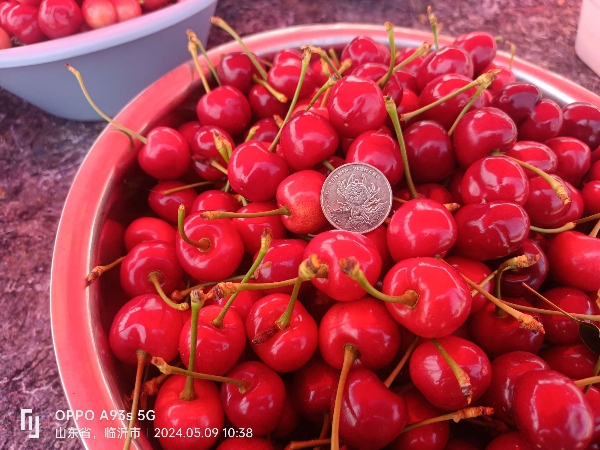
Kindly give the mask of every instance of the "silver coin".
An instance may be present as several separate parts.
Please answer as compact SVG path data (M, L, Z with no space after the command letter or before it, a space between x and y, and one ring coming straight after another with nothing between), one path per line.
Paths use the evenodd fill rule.
M337 168L328 176L321 191L320 202L325 216L335 228L362 234L373 230L383 223L388 216L392 205L392 189L387 179L381 171L370 165L362 163L348 163Z

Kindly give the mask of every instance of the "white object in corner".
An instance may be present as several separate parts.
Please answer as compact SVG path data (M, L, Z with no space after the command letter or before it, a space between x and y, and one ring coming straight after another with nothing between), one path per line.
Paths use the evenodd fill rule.
M595 72L600 76L600 0L583 0L582 7L579 20L578 29L575 46L576 53L579 57L584 62Z

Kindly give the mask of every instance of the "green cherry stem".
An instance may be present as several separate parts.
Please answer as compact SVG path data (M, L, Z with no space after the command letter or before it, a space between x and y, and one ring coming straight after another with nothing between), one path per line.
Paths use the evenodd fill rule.
M561 227L554 229L547 229L531 226L530 227L531 230L536 231L542 233L551 233L555 234L560 233L564 231L568 231L574 228L579 224L600 219L600 213L598 213L593 215L575 220L576 221L569 222ZM596 236L591 233L590 234L591 238ZM595 228L598 226L597 224Z
M326 167L329 171L333 172L335 169L335 168L329 161L325 160L321 162L322 165Z
M436 338L430 340L434 345L442 357L450 367L456 378L462 393L467 398L467 404L471 404L473 390L469 375L456 362L443 347Z
M191 327L190 332L191 336L190 347L190 353L188 367L192 369L195 367L196 352L197 346L197 340L198 322L200 310L204 304L206 297L202 291L194 291L191 296ZM180 399L186 401L191 401L196 399L197 397L194 386L194 378L189 376L186 379L185 389L180 393Z
M473 104L481 94L486 88L482 83L477 89L475 93L463 108L456 119L448 132L448 136L452 136L459 122L462 118L469 110Z
M215 130L213 133L213 139L216 148L219 153L223 158L226 163L228 163L231 155L233 151L231 143L219 132Z
M165 303L167 303L171 307L183 311L187 310L190 306L186 303L181 303L179 304L172 301L165 293L161 285L161 281L163 276L160 272L156 271L150 273L148 277L148 281L153 284L158 294Z
M360 353L357 348L350 344L346 344L344 347L344 356L343 363L336 393L332 421L331 446L331 450L339 450L339 427L341 415L341 409L344 390L348 375L353 364L360 356Z
M90 273L86 277L86 281L90 284L94 282L98 278L105 272L113 268L122 262L125 257L124 256L117 259L111 263L107 265L94 267Z
M401 433L401 434L412 429L427 425L434 423L450 420L453 420L456 424L461 420L484 416L488 416L493 414L494 410L490 407L477 406L475 407L469 407L457 411L433 418L414 423L406 426Z
M396 56L396 50L394 36L394 25L390 22L385 22L385 28L388 35L388 39L390 48L390 52L391 56L390 63L388 71L384 77L378 81L378 84L382 90L389 80L393 73Z
M195 33L191 30L187 30L186 34L187 34L189 40L193 42L197 47L200 51L204 58L215 80L220 87L222 85L219 77L216 70L209 57L203 45Z
M180 290L175 290L171 295L171 299L176 302L182 301L186 296L191 294L193 290L203 289L203 288L216 285L219 282L207 282L196 285L192 286L184 290L178 291ZM221 281L223 282L234 281L238 281L242 280L244 276L240 275L236 275Z
M505 44L509 45L510 51L510 57L509 66L509 70L512 71L514 60L515 55L516 51L516 47L515 44L507 40Z
M129 450L130 448L133 435L132 430L134 427L136 421L143 375L147 360L150 355L145 351L138 349L136 353L137 359L137 365L134 392L131 411L131 417L128 425L125 443L123 449L125 450Z
M268 83L266 81L255 75L253 75L252 79L254 83L258 84L266 88L269 93L276 99L281 103L287 103L288 99L285 95L276 90Z
M201 182L195 183L182 186L166 190L161 191L161 194L167 196L165 195L169 195L188 189L192 189L197 187L201 187L214 184L214 181L203 181Z
M309 111L312 106L316 103L323 93L329 89L334 86L334 85L338 80L337 76L333 75L331 75L328 79L326 83L320 88L307 106L305 110Z
M415 60L419 57L427 54L432 46L429 43L425 42L418 47L413 54L412 53L409 57L402 61L394 67L393 72L395 72L403 68Z
M212 92L211 90L205 74L198 57L198 50L197 46L193 40L192 41L193 37L188 33L188 50L191 55L200 78L206 93Z
M292 214L286 206L282 206L282 207L269 211L250 213L242 213L222 211L205 211L200 214L203 219L210 220L214 220L226 218L252 218L272 216L282 216L280 215L291 216Z
M589 234L590 237L597 237L597 236L600 231L600 219L596 224L592 230Z
M383 383L385 386L389 388L408 360L420 339L419 336L415 336L415 337L409 346L402 358L392 372Z
M340 65L340 61L335 51L335 49L331 48L328 51L328 53L333 61L335 62L338 67Z
M439 49L438 36L438 28L437 19L432 10L431 6L427 6L427 13L428 19L430 23L431 29L433 36L434 45L437 51Z
M182 240L188 244L197 248L202 252L205 252L211 248L211 242L209 238L203 238L198 241L194 241L188 237L185 231L184 226L185 213L186 213L185 207L182 203L178 209L178 231L180 236Z
M322 59L338 78L341 78L341 75L336 66L331 60L326 52L322 49L311 45L301 47L303 50L308 49L312 53L318 54Z
M259 125L255 125L249 129L248 134L244 142L247 142L253 139L256 133L260 127Z

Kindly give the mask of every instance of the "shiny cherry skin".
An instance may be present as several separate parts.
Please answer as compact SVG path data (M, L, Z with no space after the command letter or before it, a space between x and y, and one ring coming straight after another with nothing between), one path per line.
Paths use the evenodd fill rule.
M232 52L227 54L222 55L219 62L216 67L217 73L222 85L235 87L246 96L252 87L252 77L254 74L259 75L250 58L243 52ZM259 63L264 68L263 64Z
M518 127L519 140L530 140L539 142L543 142L549 139L556 137L562 126L563 118L562 111L557 103L550 99L541 99L534 108L531 114Z
M231 305L230 309L234 310L239 316L244 324L252 305L265 295L263 291L257 290L240 291ZM213 297L206 300L205 306L215 305L221 308L225 305L230 298L230 296L222 298Z
M164 0L145 0L143 6L144 11L153 11L161 8L168 5L168 1Z
M535 354L523 351L515 351L504 354L493 359L491 363L492 377L489 387L481 399L481 403L494 408L494 416L510 425L515 425L513 414L513 403L514 389L515 385L521 376L529 371L540 370L548 370L550 367L544 360Z
M600 107L591 104L582 102L576 102L565 106L562 111L563 113L563 125L559 133L560 136L567 136L576 138L584 142L590 149L594 149L600 146Z
M486 265L481 262L457 256L450 256L445 258L446 262L453 266L460 274L464 275L473 281L479 284L489 275L491 274L491 270ZM484 307L488 301L483 295L478 293L472 297L471 313L478 311ZM492 278L481 287L489 293L492 293L495 285L494 281Z
M569 203L564 203L557 195L553 188L541 177L538 176L531 179L529 183L529 194L524 207L530 218L532 225L544 228L549 228L566 214L569 210L571 206L570 196ZM563 185L565 180L553 174L553 178ZM568 196L568 190L566 190Z
M453 138L454 151L458 162L462 167L466 168L479 159L484 157L492 150L506 151L515 144L517 137L517 128L512 119L506 113L496 108L484 107L468 113L458 122Z
M409 367L411 378L415 386L425 397L431 403L438 408L449 411L454 411L468 406L467 399L462 392L454 374L435 346L431 341L425 341L416 348L411 356ZM477 401L486 391L490 383L492 374L490 362L483 350L473 343L464 339L453 336L438 339L439 343L462 369L469 375L472 387L472 402Z
M247 139L251 128L257 127L253 136L251 140L268 143L268 144L272 143L276 136L279 130L279 127L273 117L266 117L258 121L245 133L244 138Z
M421 93L417 83L416 78L411 72L407 70L407 65L405 67L394 72L394 76L404 91L407 89L412 91L414 93Z
M140 3L135 0L113 0L113 1L117 15L118 22L122 22L128 20L138 17L142 15L142 7Z
M246 339L243 321L234 309L229 309L224 317L222 328L216 327L210 323L221 313L221 306L212 305L203 307L200 311L198 322L196 357L193 371L214 375L223 375L231 370L243 353L246 345ZM179 353L184 364L187 368L190 356L191 332L191 317L184 325L179 338Z
M397 108L397 112L399 117L403 114L415 111L419 108L419 97L414 91L407 89L403 89L403 95L402 100L400 104ZM386 124L391 124L391 120L386 119ZM406 124L400 123L404 130L405 126L406 128ZM409 123L414 123L414 119L413 121L409 121Z
M513 72L509 69L505 67L499 66L493 63L491 63L483 69L480 73L485 73L491 70L496 69L501 71L496 75L496 79L492 82L488 89L492 94L495 94L506 86L516 82L516 77Z
M492 62L496 54L497 48L497 44L495 38L491 35L482 31L476 31L458 36L454 41L453 45L463 48L469 55L472 61L474 74L479 74Z
M7 10L5 21L5 27L8 32L16 37L25 44L33 44L47 40L40 27L38 19L38 8L31 5L20 3Z
M298 276L298 268L304 259L304 252L307 245L306 241L299 239L279 239L275 238L272 242L262 262L259 266L255 273L255 277L257 283L271 283L291 279ZM288 286L279 288L269 289L268 293L281 293L291 295L294 286Z
M212 220L204 220L199 213L193 213L184 221L184 230L188 237L195 241L205 238L210 239L210 246L206 251L202 251L198 248L185 242L178 233L176 237L176 246L177 256L183 268L191 275L201 281L219 281L231 276L240 264L244 254L243 242L233 224L228 219Z
M513 202L522 206L524 205L529 194L529 182L527 176L522 168L512 160L499 156L488 156L476 161L468 167L462 179L461 191L463 200L466 204L487 203L497 201Z
M535 107L542 97L541 90L532 84L523 82L517 82L506 86L496 93L492 102L492 106L500 109L510 116L517 126L520 126L522 122L532 115Z
M219 127L223 129L232 135L237 135L243 133L249 124L251 119L251 108L249 103L244 94L237 89L231 86L221 86L202 96L197 105L196 112L201 123L206 126L211 125Z
M361 65L367 63L377 63L389 66L391 56L388 47L376 41L369 37L360 36L355 38L343 49L340 60L343 61L347 59L351 60L353 69Z
M257 437L233 437L224 440L217 448L217 450L276 450L276 447L270 442L266 439Z
M474 73L473 61L467 52L461 47L454 45L449 45L431 53L425 57L417 73L417 81L421 90L429 83L436 78L443 75L453 74L462 75L472 80Z
M276 439L287 438L297 429L300 421L300 416L293 406L290 395L289 387L289 383L286 383L287 390L284 410L276 427L271 436Z
M191 155L189 147L186 140L174 129L167 127L156 127L147 135L147 143L143 146L138 154L138 162L143 171L151 176L160 180L175 180L181 177L187 170L191 163Z
M405 259L426 256L433 256L447 252L455 244L457 235L456 224L448 209L436 201L428 199L414 199L402 205L393 215L387 229L387 237L389 249L393 259L397 262Z
M354 233L341 230L331 230L319 234L312 239L307 246L304 253L304 258L308 258L311 254L316 254L321 262L328 266L328 278L316 278L311 281L314 286L336 300L341 301L357 300L366 294L356 281L349 278L341 269L338 263L340 259L348 257L356 257L368 281L372 284L376 283L381 272L382 262L378 251L374 244L363 236Z
M6 21L8 14L9 13L11 9L20 4L20 3L14 0L11 0L0 3L0 28L7 28L7 24ZM5 33L9 34L7 29Z
M281 136L281 143L283 154L289 166L296 171L309 169L324 160L334 155L337 149L339 141L338 135L328 121L319 114L307 111L294 114L290 120L284 125Z
M83 16L79 5L73 0L45 0L41 2L38 14L38 20L41 31L48 37L52 39L68 36L77 32L83 23Z
M196 120L194 121L185 122L176 129L179 133L186 141L192 150L192 142L195 135L198 130L202 128L202 124Z
M451 194L452 202L458 203L460 205L464 204L464 200L462 197L462 179L466 170L461 167L457 167L452 174L449 181L448 189Z
M282 330L278 331L265 342L257 343L252 342L258 335L274 327L278 318L285 312L291 297L286 294L272 294L264 297L255 303L250 311L245 324L246 334L254 351L267 366L280 373L285 373L297 370L309 361L313 355L318 345L318 329L315 321L300 302L296 302L288 326Z
M277 91L286 96L290 100L293 98L300 79L301 69L301 62L294 59L289 59L283 63L275 64L269 71L267 77L267 82ZM308 66L299 94L300 99L311 96L317 86L316 80L312 70Z
M177 224L178 212L178 207L182 204L186 207L186 213L192 210L197 194L191 187L177 192L166 195L163 194L164 191L185 186L185 183L178 181L167 181L158 183L150 192L148 199L149 205L153 212L166 221L173 224Z
M109 342L112 352L119 360L131 365L137 365L136 350L141 349L153 356L160 357L167 361L173 360L177 355L179 335L183 326L185 317L184 312L173 308L164 302L157 294L143 294L128 301L117 313L112 323L109 334Z
M284 64L288 62L301 62L302 58L302 53L296 49L288 48L278 51L273 57L272 64Z
M294 407L299 413L303 417L313 422L320 423L323 419L323 413L329 412L332 395L337 388L340 372L329 365L319 355L315 355L314 357L294 373L290 391Z
M592 441L596 443L600 440L600 390L596 386L592 386L589 390L585 395L586 400L591 411L594 419L594 431Z
M291 232L301 234L309 234L316 233L320 230L327 224L327 220L324 215L320 201L320 196L322 188L326 178L320 173L313 170L303 170L290 175L281 182L277 189L276 199L278 207L286 206L291 215L284 215L280 216L284 226Z
M382 91L377 84L370 80L350 75L337 82L331 90L327 105L331 124L341 137L355 138L365 131L377 129L383 125L387 117Z
M377 168L385 175L391 186L395 186L400 180L404 172L401 157L400 149L395 139L385 132L379 131L366 131L358 136L351 144L346 157L346 163L357 162L368 164Z
M226 166L226 162L218 151L215 144L214 137L214 133L217 133L231 144L233 149L235 145L233 138L223 129L219 127L210 125L212 126L203 126L198 129L193 137L190 145L193 162L194 171L204 179L210 181L225 179L225 175L221 171L210 165L210 160L213 159L223 166Z
M85 24L94 29L102 28L114 24L118 22L118 18L115 6L111 0L84 0L81 7Z
M521 434L513 431L513 432L504 433L498 436L486 446L485 450L534 450Z
M455 159L450 138L448 136L447 132L441 125L436 122L428 120L422 120L409 126L403 133L411 176L415 183L423 183L440 182L449 176L452 172L455 166ZM435 160L435 164L430 163Z
M385 76L388 70L388 66L386 65L375 63L366 63L352 70L352 75L359 77L369 79L377 83L381 78ZM394 72L383 88L383 94L390 96L396 105L399 105L402 99L403 89L400 83L400 79Z
M404 294L408 290L415 290L418 295L417 303L412 307L407 306L397 303L386 302L385 304L392 317L414 334L427 338L435 338L447 336L460 327L466 320L470 313L472 300L470 291L466 283L454 268L434 258L424 257L404 260L392 267L383 280L382 292L388 295L395 296Z
M598 314L598 308L585 293L577 289L566 287L557 287L544 292L545 297L564 310L570 313L576 313L590 315ZM541 319L544 325L546 341L558 345L573 345L581 342L581 338L579 334L579 326L567 317L546 315L542 315ZM549 310L555 309L544 301L539 301L536 307Z
M416 58L416 59L409 63L401 69L409 73L414 77L416 77L418 70L424 59L423 55ZM415 52L416 48L412 48L406 48L401 51L400 52L398 48L396 51L397 52L395 64L396 65L412 56Z
M547 362L551 369L562 373L572 379L580 379L589 377L593 373L595 364L597 360L597 356L582 343L573 345L557 345L545 348L540 352L540 356Z
M472 336L473 341L481 347L486 353L492 357L496 357L500 355L515 351L524 351L536 354L540 349L544 340L544 334L530 331L523 328L517 320L503 311L498 311L496 306L489 301L483 308L469 317L469 326ZM518 298L511 298L503 296L503 300L524 306L531 307L534 306L525 300ZM538 315L537 319L542 320Z
M533 257L539 255L538 261L533 265L529 267L515 270L510 270L503 273L501 284L501 291L504 295L511 296L526 296L529 292L521 283L525 283L532 288L537 290L546 279L549 269L549 265L547 257L544 251L539 243L529 238L524 242L523 246L505 258L506 259L522 255L529 255Z
M600 239L591 237L576 231L567 231L557 235L550 243L547 255L550 265L551 274L556 281L562 285L569 286L579 289L585 292L595 291L600 289L600 273L597 269L597 263L600 257Z
M363 235L372 242L377 248L382 259L382 273L386 273L391 268L394 263L394 261L390 253L388 244L387 239L387 226L381 225L373 230Z
M450 425L448 421L444 421L418 427L404 432L392 443L391 450L444 450L450 435ZM406 425L408 425L443 415L445 412L430 404L420 392L413 388L406 392L402 395L407 407L407 420Z
M244 248L247 253L252 254L256 253L260 248L263 230L268 227L271 228L273 239L283 239L287 236L287 231L282 222L282 216L263 216L265 217L245 218L233 218L232 222L235 226L244 244ZM254 202L240 208L237 212L242 213L256 213L275 210L277 206L275 202Z
M365 295L362 299L346 302L339 302L335 304L325 313L319 328L319 349L324 360L331 366L337 369L342 369L344 354L344 345L351 344L359 351L360 356L354 363L355 367L359 366L371 370L377 370L386 366L392 362L398 351L400 343L400 335L398 325L392 318L381 301Z
M175 243L175 231L173 226L163 220L151 217L140 217L132 222L125 231L124 240L126 251L129 252L136 246L142 242L155 240L164 241L174 245Z
M524 437L533 447L551 450L567 449L584 450L591 441L594 429L594 420L590 409L583 394L575 384L566 376L557 372L548 370L526 372L515 385L513 410L517 426Z
M520 206L513 203L503 202L495 202L486 204L476 204L466 205L460 208L454 217L458 232L455 248L460 255L469 258L482 261L491 259L502 258L510 254L520 248L528 237L530 221L526 211Z
M232 194L219 190L210 189L199 194L194 201L190 213L194 212L215 211L235 212L239 209L240 205L238 201Z
M275 197L279 183L289 175L289 168L284 158L278 154L270 152L263 142L249 141L238 146L234 152L228 164L228 178L233 189L250 201L263 202Z
M509 149L503 152L504 153L509 156L532 165L539 169L540 169L549 174L555 174L558 166L558 159L555 153L547 145L532 141L518 141ZM539 176L530 170L525 170L526 175L530 178L533 178Z
M589 170L591 165L591 155L590 148L584 143L576 138L566 137L558 137L546 141L545 145L552 149L558 159L558 166L555 173L567 181L575 186L579 186L582 179Z
M339 436L342 441L351 446L363 450L378 450L390 444L400 434L406 423L407 416L406 405L401 396L387 388L371 370L359 368L349 372L344 388L340 412ZM333 415L334 405L334 399L329 413Z
M592 181L583 186L581 193L584 204L584 210L586 215L591 215L600 213L600 180L596 181Z
M143 242L134 247L126 256L120 266L120 275L121 285L125 291L130 297L134 297L143 294L156 292L156 288L148 279L153 272L158 272L161 286L164 292L168 295L178 287L183 278L183 270L178 260L174 245L168 242L155 240Z
M458 74L448 74L439 76L428 83L423 89L419 96L419 108L428 105L465 86L472 82L472 79L466 76ZM449 130L458 116L476 92L476 88L474 87L431 109L422 113L418 119L431 120L437 122L443 126L446 130ZM472 111L483 106L483 99L480 95L475 101L469 111Z
M442 204L454 202L452 196L448 190L441 185L436 183L428 183L415 186L417 193L420 198L428 198ZM394 192L394 196L407 201L411 199L410 194L407 188L403 188ZM398 202L393 202L392 211L395 212L394 205L398 205L399 208Z
M173 376L166 380L159 390L154 408L155 412L154 426L156 430L167 430L171 429L182 430L181 437L176 433L172 436L162 436L162 433L158 433L158 439L163 449L168 450L180 449L185 450L207 450L213 447L219 438L224 424L224 412L220 402L219 389L213 382L197 379L193 380L196 399L189 401L182 400L180 396L186 385L186 378L182 376ZM186 430L193 430L200 429L204 434L200 437L187 436ZM215 435L203 432L213 429L219 429Z
M226 416L235 427L251 429L254 436L265 435L274 431L284 410L286 393L285 385L277 373L261 362L255 361L248 361L237 364L226 376L247 382L249 386L242 394L236 385L225 383L221 384L221 400Z
M285 117L288 107L288 105L279 101L263 86L257 84L253 85L248 94L248 100L250 104L253 115L257 118L272 118L275 114L281 117Z

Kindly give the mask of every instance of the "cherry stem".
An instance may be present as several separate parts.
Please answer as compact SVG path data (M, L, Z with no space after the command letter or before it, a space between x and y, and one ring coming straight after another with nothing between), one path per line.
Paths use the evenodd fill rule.
M551 306L557 310L565 316L573 321L573 322L578 323L583 322L558 306L554 303L538 292L536 291L524 282L522 284L526 289Z
M591 377L578 380L574 381L575 385L579 387L592 385L598 383L600 383L600 376L593 376L595 377Z
M350 344L346 344L344 347L344 357L336 394L333 413L332 422L331 445L331 450L339 450L339 428L343 395L347 378L351 368L356 359L360 358L360 353L357 348Z
M434 44L437 51L439 49L438 36L438 28L437 19L432 10L431 6L427 6L427 13L428 19L430 23L431 29L433 36Z
M122 262L125 256L119 258L113 262L107 265L94 267L90 273L86 277L86 281L90 284L92 283L105 272L108 271Z
M383 89L389 80L393 73L396 56L396 50L394 36L394 25L389 22L385 22L385 28L388 34L388 38L389 42L391 58L389 67L387 73L377 82L381 89Z
M497 270L496 270L492 272L480 282L479 283L478 285L483 289L483 286L490 281L495 278L496 274L497 274ZM471 292L472 297L473 297L478 294L478 293L479 292L474 289L472 289Z
M131 417L128 425L125 444L124 445L124 450L128 450L130 449L133 433L132 433L136 420L142 382L142 379L144 371L149 354L142 350L138 349L136 352L137 360L137 365L134 392L131 411Z
M203 182L199 182L182 186L166 190L159 192L163 195L168 195L182 191L188 189L193 189L193 188L205 186L214 184L214 181L201 181Z
M215 80L220 87L222 84L216 70L209 57L202 43L194 32L188 29L186 33L189 40L195 44L202 54Z
M514 59L516 51L516 47L515 44L509 41L506 41L507 45L509 45L510 50L510 54L509 69L510 70L512 71Z
M301 71L298 83L291 103L285 118L283 125L289 121L292 115L299 97L300 93L310 61L311 57L311 52L307 47L303 51L301 67ZM269 148L269 152L274 152L279 141L281 137L283 126L279 130L274 140L271 144Z
M252 63L263 79L266 80L267 78L267 74L258 61L256 57L252 54L239 35L221 18L216 16L211 18L211 23L219 27L225 31L231 36L239 43L243 50L250 59Z
M457 411L440 416L418 422L408 425L402 430L401 434L412 429L431 424L444 421L451 420L457 423L462 420L483 416L493 415L494 411L492 407L477 406L475 407L470 407L458 410Z
M361 269L358 260L354 257L347 257L339 260L339 265L343 272L360 285L366 292L374 297L386 302L403 304L408 307L412 308L417 304L419 297L417 292L413 290L408 290L403 294L399 296L393 296L387 295L379 291L372 286Z
M259 125L255 125L249 129L248 134L244 142L247 142L253 139L256 133L260 127Z
M393 72L395 72L403 68L421 56L427 54L431 47L429 43L425 42L418 47L413 54L412 53L409 57L402 61L394 67Z
M250 290L264 290L292 286L296 283L297 277L291 279L270 283L240 283L224 282L218 283L213 289L215 298L224 298L238 292Z
M335 168L329 161L325 160L321 162L322 165L326 167L329 171L333 172L335 169Z
M597 377L600 372L600 357L599 357L596 362L593 373L593 377ZM592 385L591 384L587 384L589 385L586 385L583 391L584 395L587 394L590 389Z
M226 218L253 218L273 216L279 216L283 215L287 216L291 216L292 214L286 206L281 206L280 208L273 210L261 212L247 213L243 213L224 211L205 211L200 213L201 217L207 220L214 220Z
M431 341L445 361L447 362L455 376L458 382L461 391L467 400L467 404L471 404L473 391L469 376L464 369L457 364L456 362L442 346L436 338L430 340Z
M204 73L204 71L200 63L198 56L198 50L197 46L189 32L188 33L188 50L191 55L200 78L206 93L210 93L211 91L209 84Z
M600 231L600 219L596 224L592 230L589 234L590 237L597 237L597 236Z
M217 161L215 159L211 159L209 164L221 172L226 175L228 175L228 170L224 167Z
M598 213L593 215L575 220L566 224L561 227L554 229L549 229L539 228L534 226L530 226L530 229L541 233L550 233L555 234L560 233L564 231L568 231L576 227L576 225L587 222L600 219L600 213Z
M72 73L74 74L86 99L92 108L105 120L114 126L128 135L135 138L146 145L147 139L139 134L128 128L116 122L102 111L95 103L92 99L87 89L80 72L69 64L66 64L66 68Z
M165 293L162 288L161 283L163 276L159 271L153 271L148 276L148 281L153 284L158 294L170 307L183 311L187 310L190 306L186 303L182 303L178 304L172 301Z
M157 395L159 388L170 375L160 374L160 375L149 380L142 384L140 394L139 405L143 410L147 410L147 399L149 396L153 396ZM131 397L125 396L125 402L132 402L133 397L135 394L135 390L134 390Z
M383 383L387 388L389 388L408 360L410 356L415 348L419 340L419 336L415 336L415 337L407 349L405 353L402 358L392 372Z
M531 312L539 314L543 314L555 316L560 316L564 317L564 314L558 311L554 311L525 306L509 302L502 300L501 302L505 305L509 306L517 310ZM585 320L595 321L600 322L600 315L590 315L571 313L570 315L576 319Z
M205 300L205 294L201 291L194 291L191 296L191 311L192 309L190 335L191 333L190 352L188 367L192 369L195 367L196 352L197 346L197 339L198 323L200 310L204 304ZM197 396L194 386L194 380L192 377L188 376L186 380L185 388L180 395L180 399L186 401L196 400Z
M315 104L322 94L333 86L338 80L338 79L335 75L331 75L328 79L326 83L320 88L307 106L305 110L309 111L311 107Z
M389 95L384 96L386 109L392 121L396 134L401 153L401 156L407 185L411 198L414 199L418 198L419 196L414 185L410 171L406 149L395 103Z
M266 81L262 79L256 75L253 75L252 78L253 82L266 88L269 93L277 100L281 103L287 103L288 99L285 95L276 90Z
M316 439L304 441L293 441L286 446L284 450L295 450L309 448L311 447L320 448L321 445L326 445L331 443L331 438L319 438L321 439Z
M173 375L173 374L182 375L196 379L232 384L238 387L239 392L243 394L250 388L251 384L246 381L227 377L205 374L169 365L163 358L157 357L152 357L151 363L157 367L162 373Z
M332 48L331 47L328 51L328 53L333 61L335 62L338 67L340 65L340 61L334 49Z
M254 274L262 262L271 245L273 237L271 227L265 227L262 231L260 248L257 257L248 271L241 280L242 284L247 283ZM231 306L239 293L239 291L232 293L232 294L221 310L219 314L210 324L218 328L223 328L223 321L228 310Z
M460 209L461 205L457 203L446 203L442 205L450 212L453 213ZM404 204L409 202L411 200L406 200L396 197L392 197L392 200L399 203Z
M525 268L530 267L537 263L540 257L539 253L535 255L527 254L514 257L507 260L502 263L495 272L495 293L497 298L501 300L501 281L503 273L508 270L517 270Z
M198 241L195 241L189 238L186 233L184 227L184 222L186 210L184 204L180 204L178 211L178 231L180 236L182 240L188 244L197 248L202 252L205 252L209 250L211 246L211 242L209 238L203 238Z
M321 48L310 45L307 45L300 48L303 50L308 49L312 53L318 54L338 78L341 78L341 75L334 63L331 60L326 52Z
M276 124L280 129L282 128L284 123L282 118L278 115L274 115L273 118L274 119Z
M233 150L231 143L218 131L213 131L213 140L216 148L219 153L222 157L225 162L228 163Z
M171 295L171 299L176 302L182 301L187 295L191 294L192 291L215 285L218 283L216 282L208 282L193 286L181 291L177 290L173 291ZM240 275L235 276L225 279L221 282L236 281L242 280L244 276Z
M448 136L452 136L459 122L468 111L476 100L487 87L482 84L477 89L475 93L463 108L456 119L448 132Z
M331 420L329 411L325 411L323 414L323 422L321 431L319 437L319 439L325 439L329 433L329 431L331 424ZM314 450L318 450L321 448L316 446Z

